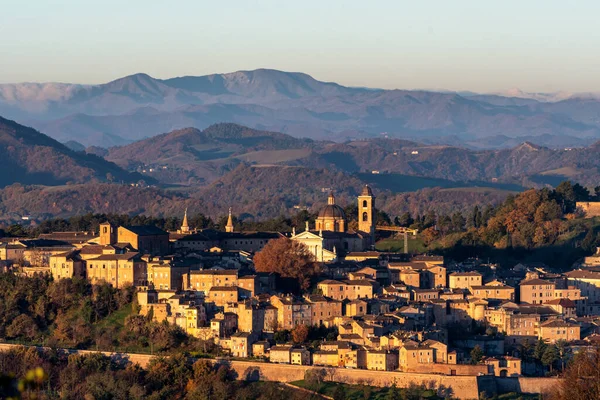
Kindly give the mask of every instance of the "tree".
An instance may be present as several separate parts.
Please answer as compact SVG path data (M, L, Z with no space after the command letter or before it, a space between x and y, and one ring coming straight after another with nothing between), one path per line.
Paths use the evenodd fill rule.
M555 345L551 345L547 346L541 358L541 361L543 365L548 367L550 368L550 372L552 372L554 363L559 360L559 354L557 349Z
M435 212L431 210L427 212L428 213L424 216L423 223L423 228L432 227L436 224L437 217Z
M433 227L429 227L422 231L421 235L425 244L425 245L429 245L439 237L439 231L435 230Z
M590 252L595 250L597 243L597 236L594 232L593 228L590 228L587 232L582 242L581 243L581 248L586 251Z
M471 227L478 228L483 225L483 216L481 211L480 210L479 206L475 205L472 212L470 216L469 215L468 226Z
M39 334L39 329L36 323L29 315L25 314L21 314L15 318L12 322L6 329L6 333L8 337L12 337L14 338L18 337L23 338L29 340L36 338Z
M333 394L333 399L336 400L345 400L346 398L346 392L344 387L342 384L338 384Z
M327 374L326 370L323 368L316 368L312 369L307 369L305 372L304 379L314 391L318 390L321 384L324 380Z
M306 325L300 324L302 325L298 325L292 330L291 334L293 342L297 344L304 343L307 339L309 331L309 329Z
M285 278L292 278L298 281L301 288L305 290L310 287L311 279L316 276L321 272L321 267L315 260L314 256L304 244L297 241L282 237L268 242L266 246L254 256L254 262L256 271L261 272L274 272Z
M396 217L396 218L395 224L404 227L408 227L414 223L414 220L409 212L405 212L398 217Z
M279 344L289 342L290 332L286 330L281 330L276 332L275 331L274 338L275 342Z
M465 218L463 216L460 212L457 212L453 214L451 218L451 222L452 230L456 232L459 232L463 230L465 226L466 222Z
M388 400L401 400L401 394L398 388L397 387L395 381L389 388L385 399Z
M565 370L559 383L552 387L551 399L556 400L577 400L600 399L600 347L597 347L590 351L582 351L576 354L573 360Z
M565 362L570 352L570 348L569 348L567 343L565 340L561 339L556 342L556 347L558 351L558 354L560 363L561 371L564 371Z
M564 213L569 213L574 211L575 209L576 195L573 186L570 181L562 181L555 189L555 193L558 201L562 206Z
M482 360L484 355L485 355L483 351L479 345L477 345L471 350L470 355L472 364L477 364Z
M388 214L381 210L377 209L375 209L375 221L374 221L376 225L390 226L392 223L391 219Z
M533 351L533 358L541 362L545 351L548 345L545 343L543 339L539 339L536 343L536 344Z

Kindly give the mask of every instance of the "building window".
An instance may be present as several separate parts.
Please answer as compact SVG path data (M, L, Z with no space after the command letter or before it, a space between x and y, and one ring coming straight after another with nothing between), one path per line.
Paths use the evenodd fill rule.
M368 220L368 214L367 212L363 212L363 214L362 218L363 222L367 222Z

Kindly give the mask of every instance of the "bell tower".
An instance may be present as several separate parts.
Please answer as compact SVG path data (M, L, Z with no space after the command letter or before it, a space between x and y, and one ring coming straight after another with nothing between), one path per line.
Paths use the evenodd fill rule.
M358 196L358 230L367 233L371 235L372 239L374 239L375 229L374 213L375 203L375 198L373 195L371 188L366 184L362 191L360 196Z
M100 223L99 229L100 241L99 239L101 245L109 245L117 243L118 240L117 235L117 230L112 224L108 222Z

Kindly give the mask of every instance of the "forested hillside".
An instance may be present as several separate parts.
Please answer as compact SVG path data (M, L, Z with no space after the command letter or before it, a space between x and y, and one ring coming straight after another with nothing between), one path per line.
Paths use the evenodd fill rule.
M20 125L15 122L0 117L0 159L2 159L2 168L0 168L0 188L13 183L59 185L69 182L80 183L93 181L98 182L115 181L134 182L143 178L138 173L130 173L111 163L102 158L82 152L75 152L51 138L33 129ZM144 178L153 182L152 177Z
M492 150L478 150L446 145L428 145L404 140L384 138L337 143L326 141L299 140L285 134L256 130L234 124L216 124L202 131L191 128L187 128L140 141L126 146L111 148L105 158L125 168L140 172L163 183L187 186L206 185L229 173L241 164L256 165L283 165L334 170L350 174L376 171L382 174L399 174L459 182L464 186L489 186L494 182L528 187L532 186L555 185L565 179L571 179L592 187L600 180L600 161L596 155L599 148L598 144L582 148L553 149L527 142L510 149ZM423 182L421 187L430 187L436 184Z

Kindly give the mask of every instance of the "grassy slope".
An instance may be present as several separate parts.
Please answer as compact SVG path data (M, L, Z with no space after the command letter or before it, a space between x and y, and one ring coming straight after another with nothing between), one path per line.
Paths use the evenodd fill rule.
M395 252L404 252L404 239L402 235L398 237L392 237L380 240L376 244L376 248L378 251ZM418 235L416 238L409 236L408 241L408 249L409 253L423 253L427 251L427 249L423 243L422 239Z
M125 320L128 316L133 314L132 304L131 303L124 306L120 309L114 312L105 318L99 321L95 325L95 329L100 330L105 330L108 328L113 327L119 330L123 328L125 323Z

